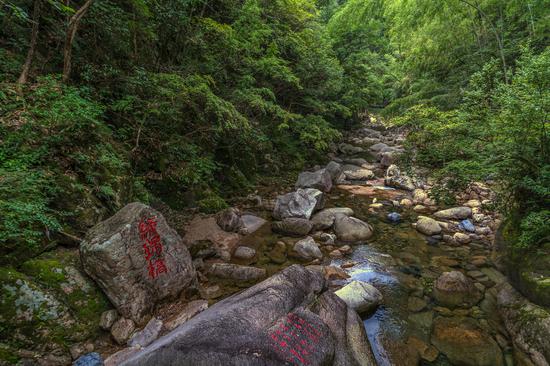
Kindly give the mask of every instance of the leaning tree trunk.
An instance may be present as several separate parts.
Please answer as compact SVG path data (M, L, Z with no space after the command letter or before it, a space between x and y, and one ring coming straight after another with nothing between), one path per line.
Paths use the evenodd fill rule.
M17 81L18 85L24 85L27 81L31 66L34 56L37 42L39 26L39 22L42 3L42 0L34 0L34 6L32 20L33 24L31 34L30 44L29 47L25 62L22 69L21 73Z
M83 6L70 18L67 29L63 55L64 57L63 78L63 82L67 82L69 79L71 70L72 46L77 30L80 21L87 11L92 4L93 0L86 0Z

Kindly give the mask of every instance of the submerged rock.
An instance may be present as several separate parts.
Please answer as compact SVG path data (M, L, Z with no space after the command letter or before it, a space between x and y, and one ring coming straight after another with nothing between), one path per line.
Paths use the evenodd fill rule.
M367 223L354 217L350 217L342 215L338 215L335 219L334 230L339 240L347 242L352 242L363 241L369 239L373 234L373 230L371 226Z
M359 281L353 281L334 293L340 298L351 308L361 314L372 313L379 306L382 301L383 297L379 290L378 290L373 286L368 283Z
M449 272L445 272L439 276L434 285L433 294L437 302L444 306L450 307L452 308L462 306L471 307L480 301L482 295L473 284L471 280L459 271L453 271Z
M280 220L293 217L300 218L309 219L315 210L321 209L324 204L324 200L323 193L316 189L298 189L297 191L278 196L275 205L273 213L273 218Z
M314 172L303 172L299 174L297 181L295 185L296 188L312 188L320 190L324 192L329 192L332 188L332 178L330 173L325 169L321 169Z
M85 271L97 282L121 315L140 323L146 315L150 313L154 305L164 299L175 297L183 290L196 284L196 276L189 252L182 239L166 222L160 213L141 203L132 203L123 208L113 216L90 229L80 247L81 260Z
M330 292L323 292L326 284L322 274L293 265L261 283L217 303L150 345L138 351L122 362L120 366L165 365L173 364L203 366L242 365L254 366L259 365L307 364L313 366L329 365L359 365L372 366L376 364L368 343L362 321L353 310L349 309L344 302Z
M439 317L435 319L431 339L432 343L455 365L474 366L503 366L504 364L502 353L498 344L492 337L479 327L473 319L469 318L456 318Z
M313 226L312 222L306 219L302 218L286 218L281 221L277 221L272 223L272 230L277 233L285 235L298 236L304 236L308 234L312 230Z
M239 246L235 251L233 256L238 259L250 259L254 258L256 254L256 250L253 249L248 247L243 246Z
M265 224L268 222L264 219L260 217L248 214L242 214L241 218L243 225L243 229L245 229L247 234L250 234L256 231Z

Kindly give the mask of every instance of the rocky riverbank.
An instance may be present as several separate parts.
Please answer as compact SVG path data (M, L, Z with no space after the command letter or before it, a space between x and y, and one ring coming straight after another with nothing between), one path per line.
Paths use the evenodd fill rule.
M105 365L172 364L236 364L381 365L548 365L549 349L542 340L550 334L548 309L531 304L509 286L493 244L501 218L491 210L493 197L491 187L477 182L459 195L455 207L439 207L429 194L431 186L420 174L408 174L397 167L404 137L394 132L364 127L333 150L329 163L299 174L292 191L252 195L235 207L211 216L196 216L186 226L182 238L169 226L160 212L141 204L128 205L111 218L92 228L80 246L79 257L69 250L66 263L54 263L47 256L22 266L22 273L14 270L2 273L3 307L14 309L9 325L22 344L36 344L35 335L49 340L37 350L8 350L27 364L62 365L74 361L79 365ZM70 318L77 311L86 311L89 317ZM72 329L84 329L80 335Z

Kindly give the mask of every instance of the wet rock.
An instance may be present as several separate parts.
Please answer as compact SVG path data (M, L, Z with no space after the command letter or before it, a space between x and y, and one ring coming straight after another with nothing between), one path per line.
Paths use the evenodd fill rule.
M124 344L131 336L135 329L135 324L133 320L125 318L120 318L115 322L111 328L111 334L114 340L119 344Z
M132 203L123 208L113 216L90 229L80 247L81 260L85 270L99 285L117 309L120 314L139 323L152 309L155 304L165 299L175 297L183 290L196 284L196 276L188 249L176 231L169 227L164 218L160 213L141 203ZM146 253L143 246L147 239L157 244L148 244Z
M281 221L277 221L272 223L272 230L277 233L285 235L296 236L303 236L307 235L311 231L313 227L313 223L307 219L301 218L286 218Z
M139 346L144 347L148 345L157 339L163 326L163 322L158 319L153 317L147 324L144 329L135 333L128 342L128 346L135 347Z
M171 364L204 366L217 365L241 365L256 366L265 365L267 359L273 366L299 362L290 353L290 348L312 347L313 352L299 353L304 362L312 366L332 364L339 365L376 365L368 343L362 322L355 312L331 292L322 292L326 282L321 274L295 265L289 267L265 281L217 303L162 338L131 356L120 366L134 366ZM294 328L293 324L302 324L292 333L285 333L285 327Z
M424 360L430 362L434 362L437 358L440 352L436 348L426 343L418 338L413 336L407 340L407 344L412 348L417 351L420 357Z
M334 226L334 230L339 240L346 242L351 242L364 241L370 238L373 234L373 230L371 226L367 223L354 217L349 217L340 215L335 218Z
M108 331L112 326L119 316L117 311L115 309L111 309L106 311L101 314L99 325L102 329Z
M438 222L435 220L429 217L423 216L419 216L416 225L416 230L426 235L432 236L431 235L439 234L442 230Z
M330 161L326 166L325 169L330 175L332 180L334 180L339 177L342 172L342 165L334 161Z
M433 322L434 312L432 311L425 311L416 313L409 315L408 320L414 327L422 331L423 334L428 335L432 327Z
M339 267L333 266L323 266L323 270L324 278L329 281L338 280L342 280L346 279L350 277L344 270Z
M324 192L329 192L332 188L332 178L330 173L325 169L321 169L314 172L303 172L299 174L297 181L294 188L312 188L317 189Z
M248 214L242 214L241 218L243 225L243 229L245 229L247 234L250 234L256 231L265 224L268 222L264 219L260 217Z
M472 209L469 207L455 207L435 212L434 215L437 219L452 220L462 220L466 219L472 215Z
M299 218L309 219L315 210L321 209L324 203L323 193L316 189L298 189L297 191L278 196L275 205L273 213L273 217L278 220L294 217Z
M334 293L340 298L351 308L361 314L368 314L374 312L382 301L383 297L381 293L373 286L368 283L359 281L353 281Z
M550 311L546 308L537 305L529 301L507 283L503 283L499 288L497 299L498 312L503 320L507 331L511 334L513 342L519 349L528 354L534 364L538 366L547 366L550 359L550 325Z
M82 356L77 359L72 365L75 366L103 366L104 364L103 360L100 354L96 352L92 352Z
M350 208L327 208L317 213L312 217L311 221L313 225L313 230L323 230L328 229L332 227L334 223L335 217L339 215L352 216L355 212Z
M195 300L188 303L183 310L182 310L177 314L164 322L163 331L170 331L174 329L208 308L208 300Z
M408 303L407 307L410 312L419 312L423 310L427 307L427 302L419 297L412 296L408 298Z
M411 178L401 173L399 169L396 165L390 165L387 170L385 175L384 184L389 187L411 191L415 190L415 185Z
M216 216L216 222L224 231L231 232L237 232L243 227L243 223L238 210L234 208L229 208L220 212Z
M305 260L322 259L323 257L322 253L312 237L308 237L297 242L295 244L293 248L294 250L300 258Z
M254 258L256 255L256 250L253 249L248 247L243 246L239 246L235 251L233 256L238 259L244 259L248 260Z
M472 306L479 302L481 295L475 287L470 279L460 272L456 271L442 273L434 284L433 294L437 302L442 305L452 308L463 306Z
M256 281L265 278L267 273L265 269L248 266L245 266L227 263L213 263L209 270L209 273L217 277L226 279L230 279L240 281Z
M434 327L431 339L432 343L450 360L452 364L468 366L504 366L502 353L496 341L488 334L480 328L474 320L470 318L444 317L437 317L434 323Z
M285 243L281 242L277 242L271 251L267 253L268 258L274 263L279 264L284 264L287 260L286 250L286 246Z

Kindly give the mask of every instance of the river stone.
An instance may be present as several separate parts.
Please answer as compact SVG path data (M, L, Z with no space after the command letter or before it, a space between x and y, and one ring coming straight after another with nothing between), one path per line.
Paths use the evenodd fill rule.
M437 302L442 305L448 307L453 308L466 305L465 306L470 307L478 303L482 296L473 284L471 280L459 271L452 271L450 272L445 272L439 276L434 285L433 294Z
M386 148L390 148L389 147L387 144L383 143L378 143L369 147L370 150L374 152L378 152Z
M243 227L243 223L238 210L234 208L229 208L219 212L216 216L216 221L219 226L225 231L230 232L237 232Z
M373 286L368 283L359 281L353 281L334 293L340 298L351 308L361 314L373 313L382 301L383 297L379 290L378 290Z
M297 181L294 188L312 188L317 189L324 192L329 192L332 188L332 178L330 173L325 169L321 169L314 172L303 172L299 174Z
M241 219L243 224L243 228L246 229L246 234L250 234L256 231L265 224L268 222L264 219L260 217L248 214L242 214Z
M416 225L416 230L424 234L429 236L434 235L441 233L442 230L440 226L437 221L429 217L423 216L419 216Z
M550 360L550 319L550 313L549 309L535 304L531 302L524 297L509 284L505 282L498 286L497 304L499 313L508 332L512 337L514 345L530 356L534 364L538 366L546 366Z
M347 242L351 242L362 241L369 239L373 234L373 230L371 226L367 223L354 217L350 217L342 215L337 215L335 219L334 226L334 230L339 240Z
M367 169L358 169L354 170L348 170L343 172L345 176L348 180L367 180L374 179L375 175L371 170Z
M392 164L387 168L384 180L384 184L389 187L411 191L415 190L415 185L411 178L401 173L401 172L397 166Z
M240 281L256 281L262 279L266 277L266 270L264 269L249 266L245 266L227 263L213 263L209 270L209 273L217 277L226 279L230 279Z
M326 165L325 169L330 175L332 180L334 180L339 177L342 171L342 165L334 161L331 161Z
M233 256L238 259L246 259L248 260L254 258L256 254L256 250L252 248L247 247L243 246L239 246L235 251Z
M72 366L103 366L104 364L103 360L100 354L96 352L92 352L90 353L89 353L79 357L78 359L73 362Z
M153 317L147 324L144 329L135 333L128 342L128 346L133 347L141 346L142 347L146 346L153 342L156 338L157 339L163 326L163 322L158 319Z
M364 149L360 147L351 145L346 143L343 143L339 145L339 150L343 153L348 155L352 155L364 152Z
M352 216L355 212L350 208L327 208L317 213L312 217L311 221L313 225L313 230L322 230L329 229L334 223L335 217L339 215Z
M331 365L357 365L372 366L376 365L362 322L355 312L330 291L323 292L326 285L322 274L294 264L263 282L218 302L171 332L122 362L120 366L173 365L213 366L239 365L254 366L304 364L312 366ZM303 362L294 357L290 350L303 347L311 351L298 353ZM296 328L292 323L300 325Z
M503 366L504 364L501 350L497 343L492 337L479 327L475 321L471 318L447 317L439 317L435 319L431 339L432 343L448 358L453 365L476 366Z
M140 323L156 304L165 299L176 297L183 290L196 285L196 275L188 249L176 231L169 227L164 218L159 212L141 203L130 203L113 216L90 229L80 247L80 255L84 270L97 282L121 315ZM140 236L139 224L147 219L156 219L156 231L160 237L161 255L155 254L149 263L145 260L144 241ZM152 277L148 268L155 260L155 255L157 262L162 258L167 272L161 272Z
M307 260L322 259L323 257L322 253L313 238L308 236L308 237L297 242L295 244L293 248L300 258Z
M472 209L469 207L455 207L435 212L434 215L437 219L456 220L462 220L472 216Z
M312 230L313 226L312 222L306 219L302 218L286 218L281 221L277 221L272 223L272 231L281 234L285 235L298 236L302 237L308 234Z
M323 193L316 189L298 189L297 191L288 193L277 197L273 213L273 217L278 220L293 217L309 219L315 210L321 209L324 204L324 200Z
M117 310L113 309L111 309L103 312L100 317L99 326L104 330L108 331L112 326L119 316Z
M456 240L454 241L460 244L467 244L471 241L470 236L464 233L458 232L453 235L453 239Z
M194 258L203 258L216 255L225 261L229 261L232 253L238 245L241 239L240 235L236 233L229 233L220 228L216 221L215 217L204 217L196 216L185 228L186 233L183 240Z
M135 324L133 320L125 318L120 318L115 322L111 328L111 334L114 340L119 344L124 344L131 336L135 329Z

